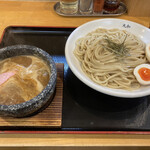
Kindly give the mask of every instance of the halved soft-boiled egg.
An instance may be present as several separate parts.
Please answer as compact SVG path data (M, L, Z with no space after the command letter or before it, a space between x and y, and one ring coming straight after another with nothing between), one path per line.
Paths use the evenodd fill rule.
M150 43L146 45L146 56L149 62L150 62Z
M143 85L149 85L150 83L150 64L142 64L138 66L134 69L134 74L139 83Z

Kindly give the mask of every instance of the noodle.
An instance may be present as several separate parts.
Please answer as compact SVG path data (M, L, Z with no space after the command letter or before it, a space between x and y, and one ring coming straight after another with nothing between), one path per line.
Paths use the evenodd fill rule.
M104 29L100 28L88 34L84 37L77 40L76 42L76 46L74 52L74 54L76 57L80 62L83 70L88 77L96 83L105 86L116 89L120 89L131 90L137 89L141 86L140 85L133 74L133 69L137 66L141 64L146 63L145 48L145 43L144 43L138 38L134 35L124 30L114 29ZM109 51L108 43L106 41L106 37L107 37L112 41L116 43L123 43L124 40L124 46L128 49L128 53L127 53L123 56L118 56L114 54L115 53Z

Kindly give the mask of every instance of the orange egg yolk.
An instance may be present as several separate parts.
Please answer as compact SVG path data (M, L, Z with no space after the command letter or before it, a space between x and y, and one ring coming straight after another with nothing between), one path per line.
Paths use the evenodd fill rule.
M150 81L150 69L143 67L145 68L140 68L138 72L141 78L145 81Z

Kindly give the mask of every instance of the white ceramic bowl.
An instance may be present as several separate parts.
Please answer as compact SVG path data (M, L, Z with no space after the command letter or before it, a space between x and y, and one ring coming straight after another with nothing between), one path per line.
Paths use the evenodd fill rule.
M142 87L137 90L133 91L122 90L120 89L114 89L102 86L95 83L89 78L88 78L82 70L79 62L73 53L75 47L75 43L77 39L84 36L88 33L100 27L109 29L116 28L129 31L131 33L132 33L138 37L144 42L147 44L148 43L150 43L150 29L147 28L141 25L134 22L129 21L120 19L99 19L101 20L97 20L86 23L75 29L69 37L66 43L65 50L65 54L67 61L68 64L74 74L84 83L90 87L100 92L110 95L120 97L129 98L133 98L145 96L150 95L150 86L140 86Z

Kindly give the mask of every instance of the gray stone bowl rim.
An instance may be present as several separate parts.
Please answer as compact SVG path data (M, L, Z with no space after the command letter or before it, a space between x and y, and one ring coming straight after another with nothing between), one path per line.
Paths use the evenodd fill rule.
M51 56L45 51L40 48L36 47L37 46L25 45L14 45L12 46L8 46L0 49L0 56L3 52L4 52L8 50L15 49L29 49L35 51L33 50L37 51L45 57L46 57L46 58L50 65L51 69L51 74L50 79L47 85L40 94L33 98L25 102L19 104L9 105L0 105L0 110L3 111L7 111L11 110L16 111L19 109L20 110L30 106L31 105L36 104L38 100L44 99L44 96L50 92L54 88L53 85L55 85L56 80L57 76L57 71L55 63ZM2 60L4 59L1 59L1 55L0 58L0 60ZM16 56L20 56L18 55L13 55ZM25 53L24 55L26 55Z

